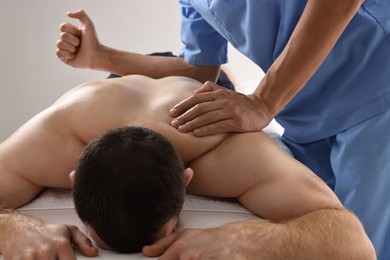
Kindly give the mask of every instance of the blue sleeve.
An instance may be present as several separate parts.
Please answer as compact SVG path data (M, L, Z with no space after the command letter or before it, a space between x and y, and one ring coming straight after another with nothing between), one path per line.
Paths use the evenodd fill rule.
M204 66L216 66L227 62L227 41L212 27L208 23L191 5L189 0L180 0L181 8L181 38L184 45L181 51L180 56L184 58L188 62L192 64Z
M363 4L362 5L365 10L378 22L386 34L388 39L390 39L390 1L388 0L365 0Z

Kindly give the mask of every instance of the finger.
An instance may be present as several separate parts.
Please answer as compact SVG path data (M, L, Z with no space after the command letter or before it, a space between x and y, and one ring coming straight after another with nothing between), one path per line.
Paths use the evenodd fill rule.
M57 47L58 49L72 53L76 53L77 52L77 48L73 45L67 42L62 40L58 40L57 43Z
M75 226L68 226L71 236L71 240L74 245L80 250L83 255L91 257L93 256L97 256L98 254L98 249L92 245L92 243L88 237L84 234Z
M168 112L171 117L175 117L179 116L197 104L215 100L215 93L213 92L209 92L205 93L195 94L188 98L183 100L176 105Z
M145 246L142 249L143 254L148 257L156 257L160 256L177 240L181 233L181 231L176 231L168 236L161 239L151 245Z
M203 87L201 87L196 90L195 89L195 93L203 93L212 91L223 88L224 87L222 87L211 81L207 81L201 86Z
M226 114L221 111L215 111L208 113L197 118L177 128L179 132L186 133L209 126L211 126L219 122L227 122L227 120L230 120ZM227 129L228 126L224 124L219 126L224 128L220 130L223 132L217 131L219 133L227 132L231 132L231 129ZM203 136L208 135L212 135L207 132L203 134ZM216 133L214 130L212 134ZM199 131L196 132L199 134Z
M83 9L80 9L80 10L73 12L68 12L67 14L70 18L74 18L79 20L80 22L86 26L88 26L92 24L92 21L87 14Z
M67 23L62 23L59 28L61 32L67 33L73 35L77 37L80 37L81 35L81 31L79 27L73 24Z
M157 259L162 260L171 260L188 259L198 259L196 258L184 258L180 255L182 254L180 249L173 248L169 248Z
M76 258L75 253L71 244L69 241L70 240L62 239L57 239L55 243L57 251L57 259L62 260L76 260Z
M75 58L75 54L71 53L70 52L58 49L57 48L56 53L57 57L64 62L67 63Z
M80 39L81 38L69 33L63 32L60 36L60 41L64 42L75 47L79 46L81 42Z
M220 134L230 132L235 132L235 127L232 119L228 119L226 120L218 121L218 122L200 127L193 130L193 134L198 137Z
M206 111L208 112L198 116L197 116L190 120L178 126L177 129L181 132L189 132L194 130L195 129L209 125L210 125L217 122L229 119L232 117L222 108L219 109L211 111Z
M178 128L199 117L203 115L203 114L210 113L214 111L218 111L223 109L225 107L221 106L221 103L219 102L216 101L212 102L206 102L198 104L189 109L178 117L172 120L171 125L176 128Z
M48 245L44 245L46 246L41 246L38 251L32 252L27 252L23 253L21 259L39 259L56 260L56 253L55 248L52 247ZM13 259L17 259L17 257L15 258L11 258Z

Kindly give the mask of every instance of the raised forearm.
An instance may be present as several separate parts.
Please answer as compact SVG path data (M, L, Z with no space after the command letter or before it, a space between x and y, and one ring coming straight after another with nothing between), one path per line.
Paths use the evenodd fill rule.
M148 76L154 78L160 78L168 76L185 76L193 78L201 82L204 82L208 80L215 81L219 72L219 66L196 66L188 63L183 59L179 57L149 56L136 53L118 50L105 46L101 46L100 50L97 54L92 65L92 69L106 71L121 75L127 75L136 74Z
M285 48L268 71L256 90L255 94L266 103L271 116L275 116L304 86L321 65L356 12L363 1L361 0L308 0L307 4L303 13Z

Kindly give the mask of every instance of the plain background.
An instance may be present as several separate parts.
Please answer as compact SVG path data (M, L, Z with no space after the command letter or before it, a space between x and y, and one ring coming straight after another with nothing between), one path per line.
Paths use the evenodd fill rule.
M76 69L62 63L56 56L56 43L60 34L59 27L61 23L71 21L79 25L78 21L67 18L66 12L81 9L85 10L94 22L99 38L102 43L111 47L145 54L158 51L171 51L176 54L180 51L182 44L180 40L180 8L177 0L114 0L110 1L92 0L0 0L0 142L4 140L13 132L25 122L55 101L58 97L71 88L86 81L105 78L109 73L82 69ZM245 78L260 79L263 71L232 49L229 55L230 59L229 66L238 77Z

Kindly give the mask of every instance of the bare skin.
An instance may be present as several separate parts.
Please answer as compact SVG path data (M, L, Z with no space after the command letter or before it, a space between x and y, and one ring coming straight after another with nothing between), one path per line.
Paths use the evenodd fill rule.
M176 232L153 245L144 248L143 253L148 256L162 255L161 259L177 259L196 256L200 258L236 256L248 259L266 257L275 259L287 257L333 259L374 259L375 255L372 245L356 217L344 209L332 191L310 170L289 156L262 132L239 134L224 134L206 137L196 137L189 133L184 134L171 127L168 111L173 104L191 95L202 84L194 80L180 77L170 77L156 80L142 76L128 76L123 78L88 82L69 91L48 108L29 121L0 145L0 203L9 208L15 208L29 202L46 187L72 187L68 175L76 166L79 155L86 144L109 129L127 125L138 125L156 130L169 139L177 150L185 165L193 169L195 174L187 189L191 194L239 199L242 204L255 214L271 220L271 222L255 221L243 221L208 230L184 230ZM45 255L55 256L61 259L73 259L71 243L78 247L83 254L92 256L98 254L85 237L73 227L64 225L57 226L25 216L14 214L0 214L0 251L6 258L15 256L30 257L32 251L37 259L43 259L41 253L43 247ZM27 245L28 253L20 249ZM224 244L214 242L223 238ZM36 241L31 246L30 240Z
M0 164L8 171L13 173L13 177L24 183L25 192L20 193L9 186L2 188L1 202L9 207L15 208L27 202L45 187L54 187L71 188L71 183L68 176L78 163L77 159L85 145L108 130L117 127L127 125L139 125L153 129L165 135L176 147L185 163L198 157L215 146L222 141L223 136L215 136L201 139L193 138L191 134L183 134L171 128L169 124L168 106L176 100L188 95L194 88L195 81L187 79L178 81L167 78L162 80L164 87L160 88L158 82L141 76L134 76L123 79L111 79L109 86L106 81L97 81L84 84L71 90L55 102L52 106L35 117L24 125L2 144L2 148L0 152ZM16 162L21 158L27 158L23 164ZM187 86L181 88L180 92L174 90L178 89L179 84ZM12 189L4 198L7 189ZM187 150L187 146L193 148Z

